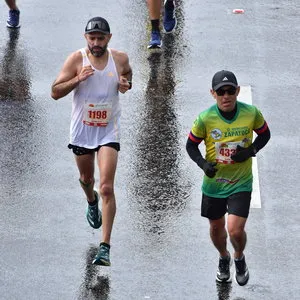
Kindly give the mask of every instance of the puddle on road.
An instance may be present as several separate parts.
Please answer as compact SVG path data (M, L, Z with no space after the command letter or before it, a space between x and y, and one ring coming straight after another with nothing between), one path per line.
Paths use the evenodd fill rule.
M77 300L94 299L100 299L104 300L109 299L110 291L110 279L108 275L100 275L100 270L99 266L91 264L92 262L96 254L97 254L98 248L92 245L86 252L86 260L84 273L83 277L83 281L79 289L78 296Z
M140 226L146 230L151 232L160 234L164 232L164 226L169 226L185 208L186 204L186 199L189 193L189 183L185 176L181 170L181 158L184 148L180 141L181 132L180 124L178 124L175 89L176 87L176 66L178 58L180 55L180 48L174 47L176 43L173 35L166 37L164 43L165 47L164 51L158 51L150 52L148 57L149 69L149 76L141 110L137 122L139 124L133 152L134 157L133 161L131 178L130 191L135 207L132 209L136 210L141 217ZM168 43L174 46L168 48Z
M28 60L26 56L25 51L20 44L19 37L20 33L18 29L16 30L8 30L8 34L7 41L5 47L3 51L3 56L0 61L0 101L25 101L31 98L30 90L31 84L31 80L28 68Z

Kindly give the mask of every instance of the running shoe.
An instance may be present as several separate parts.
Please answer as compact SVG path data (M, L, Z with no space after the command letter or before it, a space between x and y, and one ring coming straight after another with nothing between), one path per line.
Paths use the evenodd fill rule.
M164 3L164 9L163 26L166 33L170 33L174 31L176 27L177 21L175 14L175 2L173 1L169 1L165 0Z
M152 31L151 34L151 38L149 43L148 48L149 49L161 48L162 44L160 32L158 31Z
M224 257L220 257L219 260L219 264L217 272L216 279L219 282L231 282L230 269L231 264L232 266L232 260L230 254L227 255L229 256L222 258Z
M246 285L249 279L249 273L248 268L245 261L245 256L244 256L240 259L235 259L235 263L236 271L235 278L237 282L240 286Z
M92 228L97 229L102 225L102 216L101 212L98 207L99 201L99 197L97 192L95 191L94 190L95 195L95 199L97 202L98 203L92 206L88 204L86 211L86 217L88 222Z
M7 27L12 28L19 28L20 26L19 22L20 12L19 10L9 10L9 13L7 23Z
M106 266L110 266L111 265L109 255L110 249L110 245L105 243L100 243L99 249L97 254L94 259L92 263L98 265Z

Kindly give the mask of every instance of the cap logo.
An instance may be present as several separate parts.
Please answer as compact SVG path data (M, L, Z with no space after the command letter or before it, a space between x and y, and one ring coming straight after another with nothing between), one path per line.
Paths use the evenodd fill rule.
M226 77L224 77L222 81L228 81L228 78Z

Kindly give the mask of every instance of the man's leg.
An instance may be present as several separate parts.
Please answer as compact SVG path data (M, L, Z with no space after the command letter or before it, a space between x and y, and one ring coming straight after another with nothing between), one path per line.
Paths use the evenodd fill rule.
M102 230L103 232L102 241L109 244L115 215L116 211L116 206L114 190L114 181L116 170L118 156L118 152L114 148L106 146L100 148L98 155L98 164L100 172L100 193L102 200L103 224Z
M228 232L230 237L230 240L232 244L235 251L234 254L234 258L238 259L243 257L243 252L245 248L247 239L246 233L244 229L246 224L247 218L240 217L229 213L227 223Z
M246 245L247 237L245 230L244 230L247 218L236 216L237 215L230 214L228 217L228 231L230 238L232 244L235 251L234 254L234 259L236 270L235 278L238 284L242 286L248 283L249 277L249 273L245 258L243 251L244 251Z
M76 162L79 170L80 176L79 180L82 188L87 198L88 205L86 212L86 217L89 224L92 228L97 229L101 227L102 221L101 211L99 209L99 198L98 193L94 191L94 162L95 152L82 155L75 155Z
M148 7L150 20L158 20L160 19L161 7L161 0L148 0Z
M20 26L19 20L20 16L20 12L16 4L16 1L14 0L5 0L10 10L9 9L9 13L7 23L7 27L12 28L19 28Z
M220 257L223 257L228 256L227 245L227 233L225 227L225 217L223 216L222 218L215 220L209 220L210 224L210 236L212 241L214 245L220 253Z
M161 5L161 0L148 0L148 6L149 16L151 23L151 38L148 47L149 49L154 48L159 48L162 46L160 32L160 25Z
M219 257L219 263L217 272L216 279L219 282L229 282L231 281L230 270L230 266L232 262L230 255L227 249L227 232L225 228L225 217L223 216L222 218L215 220L209 220L210 222L210 236L213 243L216 248L219 252L220 256Z
M225 227L225 215L227 211L227 198L218 198L210 197L204 194L202 195L201 212L201 216L208 218L210 223L210 236L213 243L219 252L219 263L216 278L217 281L222 282L227 282L231 281L230 270L231 258L229 253L227 250L227 233Z
M102 241L100 244L99 250L93 262L95 264L109 266L110 262L109 254L111 234L116 210L116 204L114 190L114 180L116 171L118 156L118 151L112 147L106 146L102 146L98 152L98 156L97 158L100 174L100 185L99 189L102 200Z
M248 283L249 277L249 273L247 265L245 260L244 251L246 244L247 240L247 236L245 231L245 227L249 211L251 199L251 192L241 192L234 194L230 195L228 199L228 214L227 227L231 242L233 246L235 252L234 253L236 272L235 276L236 280L239 285L244 285Z
M88 202L93 204L94 200L95 200L94 189L94 165L95 153L88 153L90 154L79 155L75 155L75 158L80 175L80 178L79 178L81 186L87 198Z
M18 10L18 8L16 4L16 1L14 0L5 0L9 8L9 9L14 10Z

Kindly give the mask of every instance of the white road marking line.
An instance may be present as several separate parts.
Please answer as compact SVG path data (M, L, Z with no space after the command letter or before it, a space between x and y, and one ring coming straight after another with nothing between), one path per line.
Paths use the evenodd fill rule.
M260 195L259 178L258 171L257 158L253 158L252 170L253 172L253 188L251 204L251 208L261 208L261 199ZM238 98L239 101L244 102L248 104L252 104L252 95L251 86L241 86L240 92Z

